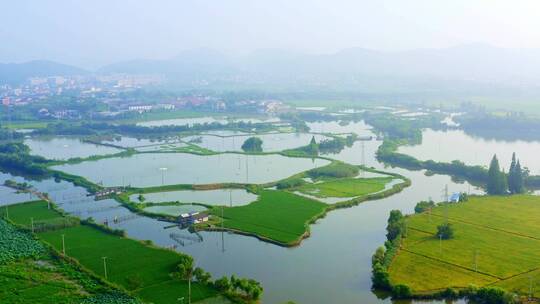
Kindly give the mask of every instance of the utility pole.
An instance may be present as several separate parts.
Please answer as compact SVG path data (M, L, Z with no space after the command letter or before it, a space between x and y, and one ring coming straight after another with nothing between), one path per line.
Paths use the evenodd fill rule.
M439 239L440 249L440 253L442 256L442 234L439 234Z
M248 156L246 153L246 183L249 183L249 169L248 160Z
M478 267L477 258L478 254L477 251L479 250L475 249L474 252L474 258L475 272L478 272Z
M8 205L5 206L6 215L6 219L9 220L9 212Z
M162 185L164 185L164 177L165 171L168 169L165 167L160 167L159 170L160 170L162 174L161 173L162 177Z
M229 199L230 207L232 207L232 190L231 188L229 192L230 196L229 194Z
M444 190L444 195L445 205L444 210L445 222L448 223L448 220L449 196L448 184L447 183Z
M62 239L62 251L64 256L66 256L65 243L65 235L63 234L61 235Z
M361 141L361 148L362 166L365 167L366 167L365 158L365 143L362 139ZM366 170L362 170L362 177L364 177L365 171Z
M190 270L190 272L188 280L188 304L191 304L191 284L192 274L193 270Z
M224 239L224 206L222 206L221 228L222 228L222 252L225 252Z
M530 283L529 290L529 299L532 300L533 296L533 279L532 274L529 274L529 279Z
M29 218L31 219L31 230L33 234L34 232L34 221L33 217Z
M107 281L108 278L107 272L106 261L107 257L102 257L103 261L104 271L104 276Z

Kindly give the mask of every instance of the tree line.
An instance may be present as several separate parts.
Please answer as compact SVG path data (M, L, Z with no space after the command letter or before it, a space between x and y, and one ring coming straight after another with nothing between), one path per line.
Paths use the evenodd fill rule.
M520 161L516 158L516 154L513 153L509 171L507 173L503 170L501 170L497 156L498 155L494 155L490 163L488 173L487 192L491 195L516 194L523 193L526 191L525 186L525 180L528 178L529 172L527 168L522 168Z

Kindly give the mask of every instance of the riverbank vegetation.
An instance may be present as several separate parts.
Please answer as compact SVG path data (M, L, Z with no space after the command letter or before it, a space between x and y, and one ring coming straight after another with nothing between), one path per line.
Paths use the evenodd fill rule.
M159 303L170 303L181 297L188 297L188 281L176 278L172 275L183 262L191 259L191 257L173 251L152 246L145 243L126 238L112 230L89 221L81 221L79 225L64 228L48 230L37 234L39 238L50 244L58 251L63 252L65 243L65 251L67 256L76 260L85 268L136 295L146 302ZM64 217L53 209L48 209L46 203L41 201L10 206L10 218L13 218L14 222L28 228L30 227L28 219L32 217L34 221L49 220ZM205 279L192 283L192 300L195 301L216 296L219 292L207 275L203 275ZM107 275L104 271L104 256L107 261Z
M467 202L451 204L447 203L428 209L421 213L405 217L398 233L391 236L399 235L396 239L388 238L386 253L394 251L391 258L386 258L384 253L377 253L383 256L387 281L389 286L375 286L390 290L397 285L407 286L410 291L409 297L425 298L434 297L482 296L483 293L496 293L505 301L497 303L510 303L510 294L529 295L531 282L537 282L540 277L537 266L540 261L540 241L537 232L540 227L537 220L540 216L540 198L532 195L517 195L513 196L471 196ZM439 238L440 228L452 226L452 238ZM540 297L539 289L533 287L533 297ZM495 286L506 290L501 292L490 290ZM374 267L374 284L377 273L383 273ZM397 240L397 246L389 246Z
M68 258L64 258L56 251L34 238L30 231L10 224L10 219L0 219L0 298L3 303L42 303L46 304L91 303L102 303L100 299L107 298L110 304L137 304L142 303L117 287L111 285L90 273Z

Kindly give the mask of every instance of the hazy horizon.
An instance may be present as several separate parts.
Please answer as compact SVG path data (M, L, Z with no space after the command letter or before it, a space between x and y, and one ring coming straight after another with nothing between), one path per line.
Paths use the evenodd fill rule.
M267 2L236 0L218 3L209 0L189 1L159 1L150 3L145 1L91 1L82 5L63 0L47 1L26 0L5 4L0 16L3 21L0 30L0 38L6 42L0 50L0 62L22 62L32 60L50 60L92 69L115 62L136 59L165 59L173 57L184 50L206 48L234 54L243 54L262 49L278 49L311 54L331 54L348 48L360 48L384 51L396 51L445 48L474 43L486 44L502 48L540 48L539 34L540 20L534 16L540 5L538 1L520 1L518 5L502 1L453 1L449 3L426 1L380 1L373 3L366 1L333 1L330 6L327 1L277 1Z

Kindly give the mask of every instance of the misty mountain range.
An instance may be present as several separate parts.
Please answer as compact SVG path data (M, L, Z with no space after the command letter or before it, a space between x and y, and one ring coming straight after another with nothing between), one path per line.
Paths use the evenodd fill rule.
M19 83L32 76L40 76L123 73L130 74L160 74L173 83L187 84L202 81L213 83L277 84L346 87L360 85L388 86L392 85L405 86L414 84L418 86L439 83L451 86L452 83L506 86L511 87L534 86L540 81L540 50L532 49L504 49L481 44L471 44L442 49L422 49L398 52L386 52L356 48L346 49L333 54L321 55L314 55L271 49L255 51L247 55L239 56L229 55L209 49L200 49L185 51L170 59L164 60L132 60L111 64L94 71L90 71L67 65L46 61L35 61L19 64L0 64L0 83Z

